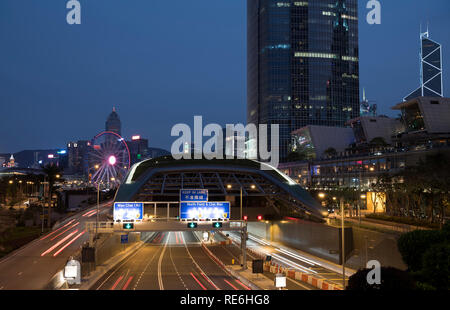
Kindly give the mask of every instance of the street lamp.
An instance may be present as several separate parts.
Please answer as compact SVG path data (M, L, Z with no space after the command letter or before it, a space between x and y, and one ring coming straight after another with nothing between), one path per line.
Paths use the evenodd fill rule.
M319 198L324 199L326 195L325 193L319 193L318 196Z

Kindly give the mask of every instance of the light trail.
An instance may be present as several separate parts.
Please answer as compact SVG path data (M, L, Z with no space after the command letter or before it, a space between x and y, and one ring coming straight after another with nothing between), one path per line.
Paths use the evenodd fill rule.
M41 256L43 256L51 252L52 251L61 244L71 237L76 233L78 232L78 229L68 235L57 243L41 254Z
M86 231L84 231L78 234L78 235L65 245L59 250L53 254L54 257L58 255L61 252L67 247L71 244L77 239L83 235Z
M196 278L192 272L190 273L191 275L197 283L201 286L203 290L207 290L207 288L201 284L201 282Z
M50 239L50 241L54 240L55 239L69 230L74 227L78 225L79 224L81 223L79 222L77 222L77 223L68 228L59 234Z
M317 263L304 257L286 250L278 248L276 248L276 250L282 253L292 257L310 264L314 266L315 265L323 266L319 263Z
M88 215L87 217L90 217L96 214L97 212L98 211L94 211L94 212Z
M68 223L56 230L42 238L39 240L43 240L45 239L57 232L65 227L66 227L71 224L71 223L75 221L75 219L72 220L68 222Z
M91 210L82 215L84 217L85 217L89 214L96 211L97 210Z
M120 276L111 288L110 290L115 290L116 287L120 282L122 280L123 276Z
M130 276L129 278L122 289L122 290L126 290L131 281L132 281L133 277L134 276Z
M250 288L245 285L240 281L237 279L235 279L235 281L247 290L251 290L251 288Z
M237 288L228 281L225 279L224 280L225 282L235 290L238 290L238 288Z

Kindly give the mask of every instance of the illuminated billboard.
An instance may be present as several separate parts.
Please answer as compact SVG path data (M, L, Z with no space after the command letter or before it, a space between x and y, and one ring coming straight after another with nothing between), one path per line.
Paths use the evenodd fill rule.
M230 219L230 202L180 202L180 219L196 219L200 220L213 219Z
M144 208L144 204L139 202L115 202L114 205L113 214L114 212L114 221L120 220L121 221L126 221L135 220L139 221L143 219Z

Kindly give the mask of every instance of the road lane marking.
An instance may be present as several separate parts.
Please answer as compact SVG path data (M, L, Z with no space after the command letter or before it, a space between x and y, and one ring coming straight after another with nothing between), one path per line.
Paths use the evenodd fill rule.
M157 255L160 249L163 249L161 248L159 249L157 249L150 260L148 262L143 271L141 272L139 277L137 281L134 286L133 290L136 290L137 287L144 273L145 273L149 266L153 261Z
M191 275L194 279L203 289L203 290L207 290L207 288L202 285L200 281L196 278L192 272L190 273Z
M205 277L209 279L209 283L210 282L213 282L209 278L201 268L195 260L191 254L185 241L184 237L184 233L181 233L182 239L185 246L187 252L189 256L193 262L194 264L200 272L201 273L203 273ZM218 289L218 288L215 284L214 286ZM196 237L195 233L194 236Z
M163 249L160 256L158 263L158 267L157 271L158 277L158 281L160 289L160 290L164 290L164 286L163 285L161 269L162 261L164 254L166 250L167 246L168 243L170 238L171 232L168 233L168 238L167 238Z
M203 273L201 273L204 278L214 287L215 287L216 290L220 290L207 276Z
M169 248L170 258L173 266L181 283L182 283L186 290L188 290L188 288L184 282L173 260L172 251L170 246Z
M120 276L111 288L111 290L115 290L116 287L121 280L122 280L123 276Z

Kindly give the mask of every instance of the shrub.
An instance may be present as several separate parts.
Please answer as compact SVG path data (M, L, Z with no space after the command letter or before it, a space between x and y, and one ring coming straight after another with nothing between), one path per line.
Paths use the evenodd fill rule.
M439 290L450 290L450 244L446 243L432 245L423 255L423 268L422 275L427 278L427 282Z
M410 271L420 271L423 266L423 256L426 251L434 244L440 243L445 241L445 234L441 231L433 230L427 231L423 231L418 230L403 234L398 240L397 243L398 248L402 256L403 260L407 265Z
M376 284L370 285L367 281L367 275L372 269L364 269L360 270L349 278L347 290L368 291L390 291L407 290L411 290L415 289L415 285L414 281L410 275L406 272L392 267L381 267L381 284Z

